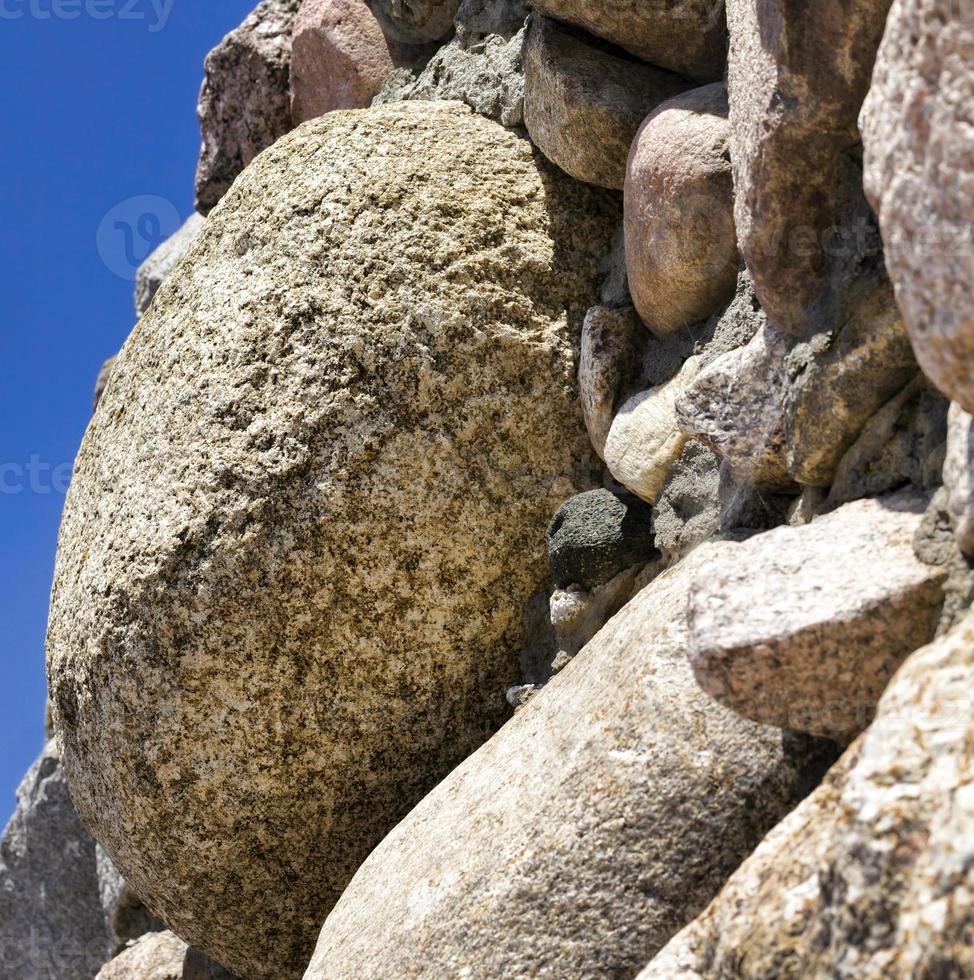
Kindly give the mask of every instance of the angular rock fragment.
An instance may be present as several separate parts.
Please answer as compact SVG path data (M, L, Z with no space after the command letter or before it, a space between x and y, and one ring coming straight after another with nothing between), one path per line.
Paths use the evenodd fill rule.
M458 100L467 104L476 112L509 127L523 126L524 76L522 54L526 29L527 7L519 0L464 0L455 18L456 36L432 56L419 74L406 70L394 72L376 98L375 104L384 104L405 99L429 101L440 100Z
M752 538L703 568L691 592L689 608L689 656L695 675L703 690L747 718L846 742L867 726L889 679L906 657L934 637L944 598L944 570L923 563L914 556L913 541L921 523L927 501L916 495L902 494L850 504L801 528L783 527Z
M137 271L134 301L137 320L145 313L162 283L186 253L196 238L205 221L199 213L194 212L174 235L157 247L142 264Z
M612 424L605 446L605 462L614 479L648 503L654 503L674 464L682 452L688 438L677 422L676 401L693 382L700 370L700 357L689 358L674 378L663 385L641 392L621 406Z
M524 49L525 88L524 105L525 124L533 141L546 157L578 180L621 191L625 185L626 165L632 141L645 117L662 102L693 86L684 79L664 70L629 60L622 54L603 50L553 21L536 15L531 21Z
M558 589L577 584L587 590L605 584L623 570L659 557L655 549L651 508L637 498L627 494L614 493L606 489L598 489L576 496L568 501L556 512L547 532L548 553L554 584Z
M95 388L93 396L93 411L96 410L113 372L117 356L113 356L104 362L100 369L96 379Z
M108 855L100 845L96 845L96 867L100 899L105 918L106 930L110 938L112 955L118 955L128 943L148 933L165 931L165 925L149 911L117 870Z
M81 823L74 808L55 742L51 740L18 788L16 810L0 841L0 976L5 980L85 980L94 976L110 954L110 942L103 915L96 869L95 844Z
M449 34L453 26L453 20L461 0L369 0L370 7L383 24L387 34L401 42L409 44L421 44L441 40Z
M623 48L643 60L700 81L717 81L723 76L727 50L727 31L723 0L641 0L637 3L609 2L594 3L590 0L531 0L533 6L550 17L576 25Z
M737 234L741 252L770 323L787 334L801 335L809 325L809 314L828 288L833 258L856 228L836 227L844 182L859 182L859 177L846 178L843 156L854 151L858 141L857 116L865 96L890 0L827 0L814 4L798 4L782 0L727 0L727 15L731 38L728 77Z
M643 123L631 147L625 180L625 217L626 255L629 287L637 310L644 323L660 333L672 333L708 317L734 298L740 261L734 229L734 196L728 145L730 132L726 88L720 83L692 90L663 103Z
M970 693L974 685L974 619L967 617L954 633L913 654L894 677L867 732L849 749L818 790L779 825L737 871L703 915L676 936L640 975L638 980L884 980L888 978L968 977L974 974L974 949L969 940L974 913L969 897L974 889L974 802L969 775L974 761L970 731Z
M949 397L968 412L974 412L974 246L971 229L974 224L974 199L969 188L974 177L974 138L967 111L974 97L970 27L974 11L972 0L897 0L892 7L861 124L865 155L865 188L879 219L886 250L886 261L919 363L929 378Z
M335 110L368 107L395 68L412 65L431 54L433 49L403 44L387 38L368 4L362 0L305 0L293 25L290 74L291 117L295 125Z
M689 583L705 561L730 545L705 545L640 592L563 671L529 701L496 736L441 783L370 855L326 920L306 980L325 978L559 977L629 976L711 897L772 824L802 797L834 755L831 747L749 723L700 692L686 661L685 613Z
M959 546L966 555L974 555L974 433L972 429L972 417L954 402L949 408L946 449L946 457L943 471L944 485L947 491L947 507Z
M499 727L525 638L521 612L548 580L543 527L562 501L593 486L596 469L578 407L576 343L620 214L613 196L570 180L542 160L524 139L456 103L405 103L311 120L260 157L211 216L177 276L168 278L128 342L79 455L63 523L49 631L49 678L75 802L125 879L187 941L248 980L289 978L306 966L322 920L366 855L428 790Z
M188 948L186 944L171 932L162 931L147 934L126 949L104 966L98 974L96 980L237 980L233 975L195 950Z
M289 87L289 76L292 28L301 0L262 0L255 10L208 55L205 62L205 74L197 109L202 135L202 148L196 176L195 210L207 216L238 176L260 152L272 144L292 128Z

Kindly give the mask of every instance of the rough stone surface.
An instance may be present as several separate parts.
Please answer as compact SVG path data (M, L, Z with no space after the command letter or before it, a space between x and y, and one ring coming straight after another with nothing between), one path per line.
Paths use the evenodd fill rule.
M943 471L944 484L948 494L947 507L959 546L966 555L974 555L974 434L972 430L972 417L955 403L949 407L945 463Z
M685 613L689 584L703 562L722 546L707 544L647 587L486 745L451 774L370 855L326 921L306 980L339 977L623 977L633 975L661 944L704 905L766 830L810 788L833 754L811 740L793 738L743 720L699 691L686 660Z
M680 933L638 978L642 980L885 980L889 978L960 978L974 975L974 949L970 942L974 877L974 805L969 774L973 764L969 696L974 684L974 619L968 617L955 632L912 655L899 671L884 696L872 726L832 770L821 787L767 837L702 916Z
M870 419L855 442L841 459L828 494L828 505L832 507L867 496L877 496L910 484L923 491L933 491L940 483L944 465L948 401L919 373Z
M700 369L700 358L691 357L674 378L661 386L649 389L633 397L620 407L611 427L605 448L605 462L614 479L648 503L654 504L676 461L680 456L688 438L678 425L675 405L679 397L695 379Z
M554 21L535 15L528 29L524 50L525 87L524 106L525 124L533 142L553 162L578 180L621 191L625 185L626 165L631 145L642 121L657 106L691 86L685 79L666 71L626 59L623 55L601 49Z
M144 905L141 900L124 880L103 848L96 844L96 867L100 899L105 918L106 930L110 938L113 956L119 954L129 942L139 938L147 933L165 931L165 926Z
M455 37L432 56L421 72L400 71L393 74L376 98L375 105L408 99L428 101L439 100L458 100L467 104L476 112L510 127L522 126L524 119L524 78L522 52L526 31L527 7L519 0L464 0L457 14Z
M814 4L798 4L784 0L727 0L727 15L731 38L728 76L736 225L740 249L770 322L785 334L802 335L818 298L828 291L834 250L857 230L844 228L833 234L845 178L843 156L858 144L857 116L867 91L890 0L827 0Z
M185 943L171 932L165 931L147 934L102 968L95 980L185 980L183 967L188 947Z
M905 657L934 637L944 598L942 569L919 562L912 547L928 502L910 493L852 503L803 527L782 527L750 539L702 570L691 593L689 607L690 661L702 689L746 717L765 723L848 742L869 723L882 691Z
M306 124L257 160L209 220L179 276L168 280L129 341L79 454L61 533L49 633L49 679L75 802L126 879L182 938L249 980L290 977L306 965L322 920L364 857L430 788L492 733L507 714L503 692L516 678L524 606L548 579L543 527L561 502L595 482L575 381L581 319L596 295L599 265L620 217L614 197L566 179L514 134L455 103L403 103L361 112L336 112Z
M109 381L115 366L116 357L112 357L106 360L99 371L96 381L93 399L93 411L96 410Z
M205 219L195 211L184 223L178 231L155 249L137 270L134 300L137 319L145 313L162 283L190 248L203 225Z
M578 26L625 49L648 62L701 81L717 81L723 76L727 49L726 19L722 0L642 0L638 3L593 3L589 0L532 0L532 5L549 16Z
M681 94L658 107L642 125L630 149L625 182L625 224L628 283L637 311L645 324L662 333L672 333L704 319L726 306L735 294L740 261L734 229L734 195L728 145L730 132L726 89L722 82Z
M255 10L208 55L205 61L205 74L197 109L202 135L202 148L196 176L196 211L207 216L227 191L235 179L256 156L291 129L289 75L292 28L301 0L262 0Z
M0 841L0 979L5 980L91 980L111 953L101 906L95 860L95 843L83 827L72 804L55 742L51 740L17 789L17 808Z
M971 71L970 30L974 4L969 0L899 0L893 4L861 122L865 154L865 187L879 219L886 248L888 266L920 365L937 386L967 411L974 412L974 250L971 237L974 203L970 188L974 168L974 136L970 124L970 106L974 101L974 75Z
M461 0L369 0L370 6L382 23L387 34L401 42L412 44L439 41L449 34L453 26L453 20Z
M574 584L590 589L605 583L627 568L658 557L654 545L652 509L631 494L614 493L607 489L598 489L576 496L561 506L554 516L547 533L549 559L554 585L560 589Z

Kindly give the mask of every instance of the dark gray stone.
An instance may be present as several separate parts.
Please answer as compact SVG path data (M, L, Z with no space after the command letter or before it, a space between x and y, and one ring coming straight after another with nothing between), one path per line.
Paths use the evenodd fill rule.
M548 529L547 539L550 565L555 585L561 588L576 584L590 590L607 582L620 572L634 565L647 562L657 556L654 540L652 512L650 507L632 495L600 489L578 495L566 502L556 513Z

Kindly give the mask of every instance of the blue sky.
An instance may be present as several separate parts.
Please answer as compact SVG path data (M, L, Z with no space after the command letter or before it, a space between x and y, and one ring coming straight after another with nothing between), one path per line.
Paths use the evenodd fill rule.
M115 221L139 213L138 197L154 197L163 221L190 215L199 136L195 107L205 54L257 4L253 0L0 0L0 268L0 616L3 626L0 648L0 828L13 810L15 787L43 744L44 636L51 577L66 474L89 418L93 386L100 364L120 347L134 323L130 255L140 256L140 237L126 245Z

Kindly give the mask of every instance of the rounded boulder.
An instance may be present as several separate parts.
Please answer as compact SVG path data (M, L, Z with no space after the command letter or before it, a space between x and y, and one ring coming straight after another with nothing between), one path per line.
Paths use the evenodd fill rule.
M306 124L260 156L228 193L128 341L80 450L61 533L49 629L48 673L65 766L79 812L128 882L180 937L247 980L299 977L311 955L321 922L365 857L416 802L500 726L524 641L523 607L548 580L544 526L562 501L592 486L592 459L578 402L576 344L619 213L611 196L570 181L539 159L528 142L458 103L404 103L358 112L336 112Z

